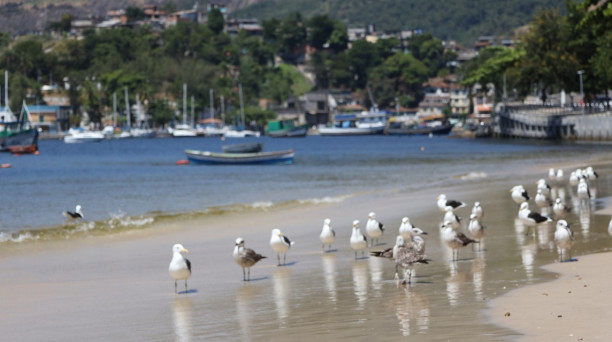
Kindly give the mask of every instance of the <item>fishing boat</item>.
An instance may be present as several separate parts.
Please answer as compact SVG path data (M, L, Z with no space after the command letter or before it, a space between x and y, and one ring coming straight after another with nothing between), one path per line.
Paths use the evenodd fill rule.
M252 153L261 152L263 148L263 143L259 142L253 142L251 143L238 144L226 145L222 146L222 149L224 153Z
M22 107L21 114L18 120L9 122L0 122L0 151L8 151L14 153L33 153L38 151L38 130L31 125L29 118L29 111L24 100Z
M218 153L207 151L189 150L185 150L186 155L190 163L203 164L222 164L229 165L252 164L293 164L294 152L293 148L288 150L251 153Z
M306 137L308 129L308 124L299 125L295 125L295 120L274 120L268 122L266 130L266 135L273 137Z
M416 116L408 116L404 117L394 117L389 120L384 131L386 135L448 135L451 131L453 127L444 116L432 116L418 119Z
M346 114L336 115L333 124L329 126L325 125L320 125L318 128L319 134L323 136L363 135L382 134L386 125L388 114L382 113L365 112L358 114Z

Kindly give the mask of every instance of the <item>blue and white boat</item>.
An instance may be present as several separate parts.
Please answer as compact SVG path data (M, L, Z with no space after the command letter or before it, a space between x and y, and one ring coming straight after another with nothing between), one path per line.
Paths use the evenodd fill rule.
M219 153L207 151L189 150L185 150L186 155L190 163L201 164L224 164L228 165L247 164L292 164L295 152L292 148L288 150L250 153Z

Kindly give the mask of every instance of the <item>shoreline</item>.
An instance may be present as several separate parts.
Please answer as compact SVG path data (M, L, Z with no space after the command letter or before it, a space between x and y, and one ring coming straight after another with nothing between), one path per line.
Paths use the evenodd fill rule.
M520 341L540 341L544 340L565 341L608 341L612 339L612 330L606 325L612 318L612 308L608 304L612 302L612 294L609 290L612 279L612 274L604 270L608 267L601 265L606 265L612 261L612 251L579 256L575 262L554 263L541 267L550 272L556 273L556 280L522 287L494 299L490 303L486 313L494 323L521 333Z

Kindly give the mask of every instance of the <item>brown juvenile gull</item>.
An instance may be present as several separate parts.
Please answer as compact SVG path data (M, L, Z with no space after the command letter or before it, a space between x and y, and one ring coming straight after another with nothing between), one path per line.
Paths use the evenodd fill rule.
M477 241L469 238L462 233L455 230L452 226L451 222L446 221L441 227L442 229L442 236L443 240L446 244L452 251L452 261L458 261L458 252L460 248L465 246L471 243L477 243Z
M406 242L398 247L394 254L394 259L396 266L396 279L398 274L398 268L401 267L404 271L404 278L402 283L406 283L410 284L411 280L412 272L415 265L420 264L427 264L430 260L426 258L424 254L420 253L415 247L414 242ZM398 240L403 240L404 237L398 236ZM408 274L408 278L406 280L406 273Z
M250 281L250 268L256 264L260 260L267 257L257 253L253 250L249 248L244 247L245 243L244 239L239 236L236 240L235 247L233 252L233 256L234 260L238 265L242 267L243 271L243 281ZM245 269L247 270L248 276L245 273Z

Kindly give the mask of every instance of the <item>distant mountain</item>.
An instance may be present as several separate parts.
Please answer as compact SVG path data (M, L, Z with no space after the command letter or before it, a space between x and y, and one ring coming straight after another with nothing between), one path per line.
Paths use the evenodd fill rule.
M465 44L471 44L478 36L487 35L501 36L509 34L515 29L528 23L539 8L564 8L564 0L299 0L260 0L253 4L237 10L231 14L243 18L269 19L275 17L283 17L288 13L298 11L305 17L326 14L332 18L341 20L349 27L364 27L373 23L378 31L397 31L405 29L420 29L444 40L455 40ZM246 0L231 0L232 3L249 2Z

